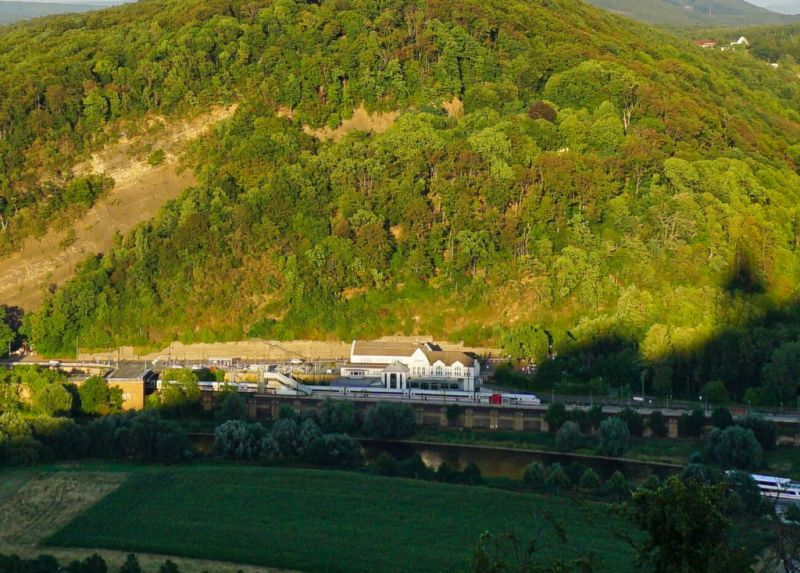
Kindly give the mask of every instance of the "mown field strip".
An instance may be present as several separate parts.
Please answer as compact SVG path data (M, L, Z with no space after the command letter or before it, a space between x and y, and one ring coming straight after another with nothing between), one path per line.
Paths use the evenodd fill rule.
M117 488L127 477L122 473L92 472L49 472L33 473L11 472L2 474L4 483L8 477L8 482L11 486L0 499L0 542L28 546L34 546L43 538L55 532L74 517Z

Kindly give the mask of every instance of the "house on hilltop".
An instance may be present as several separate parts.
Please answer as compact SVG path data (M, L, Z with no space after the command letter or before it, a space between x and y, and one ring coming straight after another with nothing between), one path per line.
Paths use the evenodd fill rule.
M701 48L706 49L712 49L716 47L718 43L716 40L710 39L697 39L694 43Z
M419 388L423 389L476 391L480 386L480 362L462 351L444 350L434 342L372 341L354 340L351 345L350 360L342 369L342 375L351 378L371 378L378 379L383 387L390 389L406 389Z
M721 51L735 51L739 49L745 49L750 47L750 43L746 37L741 36L736 40L731 42L727 45L720 47Z

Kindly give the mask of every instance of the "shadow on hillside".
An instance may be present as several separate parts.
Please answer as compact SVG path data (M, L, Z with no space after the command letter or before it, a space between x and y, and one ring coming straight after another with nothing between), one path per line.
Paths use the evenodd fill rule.
M24 317L24 311L21 307L15 306L0 305L0 317L4 317L4 321L15 331L19 331L22 325L22 321Z
M718 327L711 337L686 346L686 338L694 332L685 328L681 338L672 339L671 332L661 341L664 351L660 356L647 360L642 354L640 345L645 333L608 333L579 339L569 334L556 359L540 365L534 379L536 389L573 385L591 389L591 382L601 380L610 387L636 394L640 393L643 386L646 394L697 400L708 382L719 380L724 383L731 400L741 402L752 401L753 405L794 405L798 398L798 387L784 386L780 395L768 391L761 386L762 369L772 358L775 351L783 345L800 340L800 300L775 308L760 294L766 291L748 261L743 260L724 285L734 301L726 311L739 310L744 316L747 305L737 303L749 302L751 315Z
M749 253L739 250L737 252L736 259L727 279L723 283L723 287L726 292L732 295L742 294L760 294L766 291L763 281L759 275L757 268Z
M14 339L11 342L7 350L13 351L19 348L23 342L23 338L19 333L22 326L24 315L24 311L21 307L15 306L0 305L0 320L6 323L16 335ZM16 357L10 355L8 358L12 360ZM0 356L6 353L3 352Z

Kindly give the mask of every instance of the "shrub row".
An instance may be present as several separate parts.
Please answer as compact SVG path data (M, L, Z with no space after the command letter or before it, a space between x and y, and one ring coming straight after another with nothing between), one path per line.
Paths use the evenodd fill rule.
M214 443L216 452L229 459L269 463L298 461L321 466L343 468L355 467L363 463L360 447L357 441L342 433L323 433L318 424L311 418L299 423L295 418L283 418L275 422L270 430L260 423L250 423L239 420L231 420L216 427Z
M558 430L568 421L575 423L584 434L599 430L603 422L609 418L603 411L601 406L594 406L585 410L581 409L567 410L563 403L552 403L548 408L545 418L552 432ZM661 411L654 411L646 418L628 407L614 417L622 419L627 426L629 434L633 436L642 436L646 427L651 429L652 434L658 437L666 436L666 422Z
M24 465L51 460L81 459L86 457L110 459L130 459L143 462L155 462L174 463L190 458L193 454L187 435L177 423L162 418L157 410L150 410L140 413L128 413L111 415L80 425L70 419L62 418L39 417L29 421L14 412L7 412L0 416L0 462L10 465Z
M752 430L763 449L771 449L775 447L777 436L777 426L772 422L761 417L749 415L735 423L729 410L725 408L714 409L709 420L704 410L696 409L689 413L684 413L678 420L678 434L682 437L700 437L705 427L709 422L715 427L723 429L735 424ZM562 403L553 403L548 408L545 419L553 432L561 429L567 421L573 422L583 434L599 430L604 420L608 418L598 405L586 410L579 409L568 411ZM666 420L661 412L657 410L652 412L646 417L629 408L625 408L616 416L624 421L631 436L641 437L647 427L654 437L664 437L667 433Z
M417 428L415 411L410 405L399 403L379 403L369 408L363 416L355 410L354 403L347 401L329 399L325 400L319 414L312 410L303 411L300 415L288 406L282 406L279 411L279 419L313 419L324 433L343 433L360 432L369 437L380 439L401 439L406 438L414 434ZM225 405L223 401L223 410Z
M74 560L68 566L63 566L51 555L41 555L35 559L25 559L15 555L0 555L0 572L5 573L108 573L109 569L107 564L101 556L94 554L82 561ZM129 554L123 564L117 571L121 573L143 573L135 555ZM179 569L174 562L168 559L159 568L158 573L179 573Z
M582 433L580 425L572 421L565 421L556 434L555 443L559 450L566 451L573 451L582 447L593 447L597 453L608 456L617 457L625 453L628 448L630 436L628 426L622 418L614 417L603 420L600 424L595 439Z
M528 488L541 493L560 493L565 491L572 490L595 497L620 501L628 498L634 489L621 472L615 471L607 481L603 482L597 472L578 462L573 462L565 467L558 463L554 463L546 466L538 461L527 466L523 473L523 481ZM645 483L644 487L657 488L660 480L652 474Z

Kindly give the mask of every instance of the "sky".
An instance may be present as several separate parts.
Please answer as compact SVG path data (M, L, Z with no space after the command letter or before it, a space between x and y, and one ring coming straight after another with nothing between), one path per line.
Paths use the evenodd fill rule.
M796 13L800 12L800 0L746 0L749 2L758 6L765 7L775 11L790 13Z

